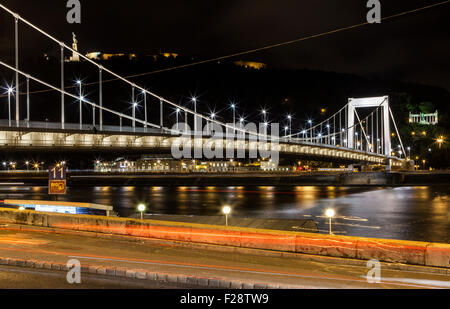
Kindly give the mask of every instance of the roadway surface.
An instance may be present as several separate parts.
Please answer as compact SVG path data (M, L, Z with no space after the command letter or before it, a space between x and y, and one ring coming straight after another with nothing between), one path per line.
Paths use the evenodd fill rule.
M269 256L256 250L251 253L233 252L216 246L216 250L201 250L195 247L188 247L162 241L151 241L141 242L74 235L73 233L58 234L45 229L29 231L20 230L14 225L1 225L0 230L0 257L27 259L66 263L70 259L78 259L84 265L123 267L172 274L196 276L229 280L287 286L294 288L375 288L379 289L450 288L450 276L446 275L429 273L425 267L416 267L407 271L396 270L384 263L381 270L382 284L368 284L366 278L368 270L364 265L336 264L344 261L339 259L319 258L312 261L296 256ZM0 288L6 288L167 288L174 287L153 282L139 282L122 278L113 279L82 274L82 285L74 287L65 283L65 273L55 271L56 275L50 271L2 266L0 270Z

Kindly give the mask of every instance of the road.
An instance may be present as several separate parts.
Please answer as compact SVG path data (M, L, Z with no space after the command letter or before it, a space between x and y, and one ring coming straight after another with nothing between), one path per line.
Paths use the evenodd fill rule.
M378 284L369 284L366 279L367 270L366 265L344 264L342 259L319 258L315 260L309 260L300 256L279 256L269 255L259 250L242 252L217 246L208 250L178 245L162 241L148 241L142 242L81 236L65 233L61 234L42 229L32 231L26 230L18 230L18 226L4 225L0 227L0 257L28 259L66 263L70 259L78 259L82 265L90 265L139 269L155 272L231 280L260 283L297 288L379 288L383 289L426 288L450 288L450 276L446 275L428 273L426 267L417 267L413 270L405 271L396 270L384 263L381 270L382 283ZM64 274L52 278L48 271L43 272L31 270L23 272L12 270L8 272L9 266L0 268L2 287L11 279L15 287L32 287L35 283L37 288L52 288L56 285L61 288L73 288L60 281ZM103 280L87 277L86 286L110 288L145 287L136 282ZM152 288L163 288L171 286L148 286Z

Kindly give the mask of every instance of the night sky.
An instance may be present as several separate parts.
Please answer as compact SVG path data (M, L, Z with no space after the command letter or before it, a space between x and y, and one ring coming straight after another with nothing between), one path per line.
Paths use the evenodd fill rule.
M3 4L68 44L71 44L71 33L76 32L82 53L97 51L110 52L132 52L151 54L163 50L204 59L260 47L359 23L366 22L366 0L238 0L221 0L211 1L201 0L129 1L82 0L82 25L71 25L66 22L66 0L2 0ZM347 73L440 86L450 90L450 3L440 7L401 17L382 23L348 31L238 58L266 62L270 67L295 69L303 68ZM38 53L55 53L59 49L28 29L21 29L21 53L31 59ZM422 0L382 0L382 17L439 2ZM0 16L0 54L12 53L13 25L12 18L2 12ZM195 72L195 68L186 69Z

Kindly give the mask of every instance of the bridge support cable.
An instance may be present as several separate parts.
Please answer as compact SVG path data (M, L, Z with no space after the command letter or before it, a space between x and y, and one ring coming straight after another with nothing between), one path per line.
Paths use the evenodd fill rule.
M380 143L379 126L379 110L377 110L376 113L376 144L377 149L376 153L379 154L380 152L381 147Z
M135 87L136 86L132 85L132 101L131 99L132 105L132 119L133 117L132 124L133 130L135 130L136 124L136 110L137 104L135 98Z
M389 108L389 112L393 122L397 135L399 139L402 150L402 152L405 158L406 158L406 154L403 142L399 131L393 114L391 108Z
M20 74L28 76L20 71L18 65L18 22L21 21L32 28L60 45L61 49L61 89L57 88L30 76L30 78L48 87L61 93L61 127L65 129L65 104L64 100L66 95L78 99L77 97L65 91L64 78L64 53L66 49L99 69L99 105L88 101L80 96L80 102L90 104L93 109L93 124L95 127L96 117L95 119L96 108L99 108L100 118L100 128L103 129L103 110L119 117L120 121L120 131L123 131L123 118L132 121L134 131L136 126L136 122L143 124L145 129L149 126L165 130L164 125L164 104L178 108L185 112L185 122L188 123L188 113L194 115L194 123L195 131L197 131L197 119L205 119L209 128L212 124L216 124L226 129L225 132L230 129L234 132L237 131L241 133L259 137L267 138L267 132L263 134L242 128L237 129L235 123L230 125L204 115L197 113L196 103L193 111L190 109L163 98L162 97L139 86L125 78L103 67L99 64L86 56L71 48L0 4L0 7L15 17L16 27L16 66L15 70L16 74L16 118L17 126L19 126L20 115L19 110L19 78ZM357 113L359 123L348 125L350 114L355 109L348 104L325 121L314 126L310 121L310 128L299 133L293 134L290 129L289 141L294 137L298 137L300 141L308 141L307 137L310 136L310 143L314 143L325 144L329 146L335 146L337 137L340 136L339 144L347 148L353 148L353 144L354 136L352 136L355 128L359 126L362 133L361 136L360 150L366 148L366 152L373 151L373 128L371 132L372 136L369 142L368 131L368 118L365 119L366 130ZM102 91L102 87L103 81L102 72L106 72L121 81L132 86L132 93L133 113L132 118L128 115L114 111L103 106ZM147 122L147 94L160 100L160 122L159 126ZM137 105L135 94L135 89L140 89L144 95L145 107L145 120L136 119L136 109ZM388 118L382 116L382 138L381 142L385 151L385 155L390 156L391 152L386 150L390 145L390 127L386 130L384 121L390 122ZM339 133L336 132L336 115L339 114ZM344 113L345 121L345 129L342 128L342 113ZM324 135L323 126L327 125L328 133L326 137ZM367 144L364 148L362 134L364 134ZM330 123L332 118L333 122L333 133L331 134ZM281 138L271 136L270 141L275 141ZM390 112L393 119L392 110L385 110L385 115ZM0 63L5 66L14 70L11 66ZM319 129L320 132L318 136L315 135ZM377 120L377 135L378 133L378 118ZM371 116L373 126L373 112ZM166 132L173 132L169 128ZM394 120L394 123L398 133L398 130ZM299 137L303 134L303 140ZM29 89L26 94L29 96ZM403 143L401 142L404 154ZM351 115L353 121L354 114Z
M102 67L100 67L99 70L99 103L100 107L104 106L103 105L103 82L102 71ZM103 112L102 108L100 108L99 111L99 119L100 131L103 131Z
M193 111L185 107L170 101L154 93L147 90L142 87L136 85L132 82L126 78L125 78L102 66L93 60L82 54L70 47L61 42L54 37L49 34L25 19L21 17L0 3L0 8L1 8L10 14L17 17L17 19L51 40L55 42L60 45L62 49L66 49L73 54L78 56L85 61L97 67L110 74L115 78L132 86L134 85L137 89L143 91L149 95L159 100L164 103L168 104L176 108L186 111L190 114L192 114L200 119L208 121L208 116L203 115ZM61 108L62 112L61 119L62 126L64 127L65 123L64 114L64 85L61 88L61 97L62 95L61 103L62 107ZM212 120L212 122L221 126L225 128L231 129L234 127L216 120ZM262 134L242 129L242 133L247 134L258 136L262 137ZM64 53L62 50L62 68L64 64ZM162 120L160 126L163 130L163 125Z
M366 143L369 144L369 142L367 134L365 130L364 131L363 123L360 118L358 113L355 109L355 113L357 117L359 124L361 128L362 133L363 133L366 140ZM362 141L362 135L361 138L361 148L363 148L362 145L363 144ZM365 121L366 123L367 125L367 121Z
M163 102L164 101L160 100L160 129L163 130Z
M145 115L144 114L145 125L144 123L145 132L147 132L148 113L147 108L147 96L146 92L143 92L144 102L144 113Z
M26 96L27 108L27 117L26 124L27 122L27 127L29 127L30 119L30 79L28 75L26 78L26 84L27 92Z
M75 100L79 100L81 98L64 90L59 89L56 87L33 76L25 73L19 70L18 70L2 61L0 61L0 65L5 67L13 71L17 71L20 75L25 76L34 81L44 86L52 89L55 91L60 92L63 98L65 95L75 99ZM85 97L81 97L82 102L91 106L94 106L98 109L102 108L102 110L112 114L121 118L125 118L132 121L132 117L115 111L103 106L101 107L95 103L88 101ZM144 125L144 121L137 119L136 121ZM159 127L148 122L148 125L157 128Z
M371 144L372 152L376 152L374 150L374 115L372 112L371 117L371 123L370 140Z
M83 104L81 92L81 84L78 86L80 86L80 90L79 94L80 92L79 109L79 125L81 131L83 128L83 121L82 112Z

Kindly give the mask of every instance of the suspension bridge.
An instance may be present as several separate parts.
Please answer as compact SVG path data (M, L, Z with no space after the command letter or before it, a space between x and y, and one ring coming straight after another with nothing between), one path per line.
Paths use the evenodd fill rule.
M7 63L6 57L0 58L0 66L14 75L16 82L6 87L2 100L8 101L8 119L4 114L0 123L0 147L3 151L24 150L35 150L58 151L62 149L71 150L102 150L111 151L123 149L141 151L163 150L170 151L182 145L188 145L194 149L208 147L248 152L259 149L269 150L284 155L341 161L386 165L388 169L392 166L401 166L406 162L407 156L389 102L389 97L351 98L346 105L333 115L318 123L309 120L306 128L297 132L293 131L292 117L288 116L289 125L281 129L265 119L263 124L254 125L236 117L236 108L233 104L233 118L229 122L219 121L216 114L207 115L197 112L196 98L192 99L193 109L176 103L155 93L120 75L82 54L6 7L0 4L0 9L11 16L14 24L14 63ZM26 27L60 47L60 82L58 86L22 70L19 46L20 38L19 27ZM97 96L95 101L82 95L80 81L78 87L68 87L65 75L65 53L77 55L80 60L92 66L98 72L97 91L89 97ZM36 119L31 113L30 106L33 102L33 93L30 88L30 83L60 94L57 104L60 114L60 122L50 122L43 119ZM104 101L104 93L105 73L122 83L120 89L130 94L131 112L127 114L116 110ZM92 120L83 119L83 109L86 105L92 108ZM79 121L75 123L66 121L68 114L79 113ZM176 111L176 122L166 112L169 108ZM149 115L159 115L158 123L151 122ZM149 107L148 100L160 102L157 107ZM398 145L393 145L392 132L398 138ZM140 107L144 111L138 118L136 112ZM71 89L80 89L79 93L73 93ZM183 124L179 120L180 113L184 119Z

